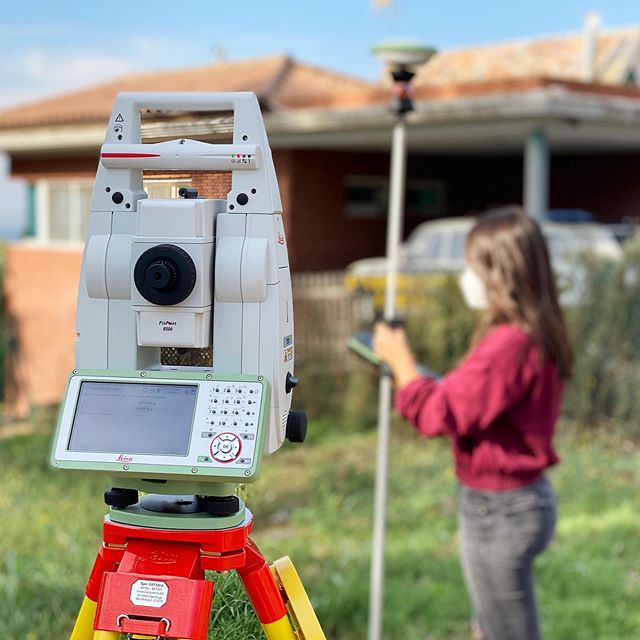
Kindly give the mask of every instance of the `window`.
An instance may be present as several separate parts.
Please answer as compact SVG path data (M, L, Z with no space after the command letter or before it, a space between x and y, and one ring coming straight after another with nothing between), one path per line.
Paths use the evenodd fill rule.
M87 178L64 179L40 179L35 186L36 208L36 224L35 235L37 239L43 242L66 243L83 243L86 237L94 180ZM179 188L191 186L191 178L171 179L152 179L144 180L144 188L150 198L177 198Z
M408 178L407 182L405 200L405 209L408 215L418 217L437 217L445 215L445 185L443 181Z
M149 198L177 198L179 189L183 187L191 187L191 178L177 179L170 179L150 178L144 180L144 188Z
M52 242L64 242L79 243L83 242L86 234L93 184L93 180L84 178L78 178L69 180L41 180L36 183L36 238L41 241Z
M347 176L345 180L345 212L349 217L360 218L374 218L386 216L387 209L388 195L387 179L379 176Z
M387 216L389 193L389 179L385 176L371 176L354 175L345 177L345 212L348 217L357 218L383 218ZM445 215L445 185L443 181L407 178L405 194L405 212L408 216L427 218Z

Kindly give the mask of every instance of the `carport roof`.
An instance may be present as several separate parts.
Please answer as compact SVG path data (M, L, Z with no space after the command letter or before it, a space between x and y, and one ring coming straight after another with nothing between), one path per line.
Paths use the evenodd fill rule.
M480 152L495 154L519 150L532 128L544 128L553 150L640 150L640 90L634 87L615 87L546 78L532 78L438 87L422 87L417 90L415 102L416 110L406 118L409 129L408 139L410 150L441 153ZM271 144L275 147L318 147L374 149L389 148L393 118L384 102L340 110L310 109L289 113L274 113L269 115L268 122Z

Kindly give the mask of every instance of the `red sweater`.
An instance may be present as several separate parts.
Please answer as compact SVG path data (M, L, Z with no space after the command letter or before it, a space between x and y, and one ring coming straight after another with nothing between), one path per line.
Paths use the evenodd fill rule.
M551 361L542 359L539 351L525 332L511 325L501 325L492 331L472 350L463 363L440 381L427 377L413 381L397 391L395 401L397 411L414 425L418 432L427 437L450 436L458 479L465 485L480 490L509 490L533 483L544 469L560 461L551 444L559 411L563 388L555 364Z

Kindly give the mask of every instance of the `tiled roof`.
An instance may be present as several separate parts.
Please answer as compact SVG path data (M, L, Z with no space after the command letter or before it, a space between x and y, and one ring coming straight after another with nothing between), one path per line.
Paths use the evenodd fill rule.
M296 62L286 56L275 56L263 58L233 62L218 63L193 68L156 72L150 72L127 75L104 84L63 94L28 104L0 111L0 129L84 122L104 121L110 114L116 94L122 91L253 91L268 105L288 107L315 106L338 104L342 98L347 102L355 95L369 92L372 87L369 83L335 72Z
M583 50L585 39L584 33L562 36L552 36L544 38L451 50L439 52L418 71L415 81L416 86L429 85L453 85L514 80L526 78L551 78L580 81L582 77L581 71ZM624 84L630 70L635 70L640 64L640 27L601 31L598 35L595 49L594 72L593 82L599 84Z
M6 129L88 122L102 122L109 116L116 94L121 91L254 91L268 108L337 107L357 107L382 102L389 98L384 83L376 85L332 71L301 63L282 55L250 60L218 63L192 68L130 74L104 84L60 95L17 107L0 110L0 129ZM439 52L417 72L415 83L417 97L451 97L461 95L526 90L531 82L549 79L568 82L580 81L584 33ZM637 71L640 81L640 27L599 32L595 57L593 89L601 90L605 84L622 90L630 71Z

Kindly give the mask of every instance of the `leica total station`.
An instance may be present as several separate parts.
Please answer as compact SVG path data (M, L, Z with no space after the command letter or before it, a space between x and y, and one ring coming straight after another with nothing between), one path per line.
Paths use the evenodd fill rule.
M235 492L236 485L256 480L263 454L277 451L286 439L301 442L307 430L303 412L290 411L292 391L298 382L294 375L294 340L291 283L281 204L273 162L258 102L253 93L119 93L101 150L92 199L78 295L76 361L61 410L52 455L54 467L104 473L112 486L104 495L110 510L104 521L104 539L87 586L86 596L72 635L72 640L115 640L121 634L206 640L214 582L204 579L204 570L238 571L269 640L322 640L324 636L291 561L286 557L269 566L249 537L253 516ZM141 112L233 112L233 143L213 144L187 139L141 144ZM192 189L181 189L182 198L148 199L143 188L143 170L178 171L231 171L231 188L225 200L200 199ZM195 356L188 365L166 364L166 353Z

